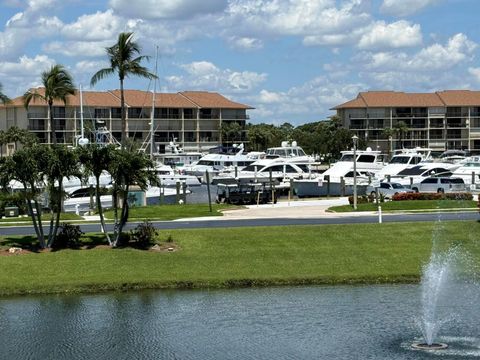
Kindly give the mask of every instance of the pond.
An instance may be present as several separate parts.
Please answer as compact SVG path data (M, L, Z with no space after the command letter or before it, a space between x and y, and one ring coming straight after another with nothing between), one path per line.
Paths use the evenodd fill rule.
M252 359L464 359L480 357L480 336L477 287L473 285L467 297L459 294L450 304L442 305L456 308L457 317L443 325L440 332L441 340L449 343L449 349L430 352L410 349L411 341L418 340L422 334L415 323L420 307L419 285L383 285L376 286L295 287L222 290L164 290L88 295L73 295L6 298L0 300L0 358L6 359Z

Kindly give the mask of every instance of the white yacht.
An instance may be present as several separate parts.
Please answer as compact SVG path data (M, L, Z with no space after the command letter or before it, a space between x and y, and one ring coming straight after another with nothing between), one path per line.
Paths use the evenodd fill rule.
M267 149L265 158L270 159L275 159L279 158L288 159L289 162L294 163L308 163L315 162L314 157L306 154L304 150L299 146L298 146L296 141L292 141L290 144L288 141L283 141L280 147L275 147Z
M356 150L356 171L362 175L373 177L376 174L385 166L386 156L379 151L375 151L368 147L366 150ZM322 174L324 180L328 179L325 177L328 176L331 182L340 182L341 178L347 177L347 174L353 171L354 167L354 153L353 149L348 151L342 151L340 160L335 163Z
M290 160L285 158L277 158L273 159L262 159L255 162L238 171L236 174L231 172L232 171L220 173L212 180L212 184L240 182L268 182L270 179L270 175L275 182L283 184L282 187L289 187L289 183L291 179L307 177L310 172L309 163L300 163L290 162Z
M407 168L399 172L398 174L391 176L391 181L399 183L405 186L409 186L413 183L418 183L427 177L434 176L451 176L455 170L461 165L444 162L422 162L417 165L410 168Z
M474 183L476 184L480 183L480 156L472 156L465 159L458 163L459 167L452 172L452 176L462 178L467 185L472 185L472 178L474 179Z
M252 154L246 153L245 155L243 144L238 145L234 145L235 153L233 154L226 154L222 153L208 154L204 156L199 160L191 165L184 168L184 172L189 175L193 175L202 179L207 171L212 176L217 174L224 169L227 168L237 167L237 169L241 169L249 165L258 160L258 153Z
M162 164L158 162L154 170L162 186L169 187L176 187L178 183L186 183L187 187L196 186L200 186L201 183L196 176L178 173L171 166Z
M204 154L200 152L186 152L176 143L176 139L174 138L165 149L165 153L159 153L154 155L156 159L163 164L171 166L177 169L182 169L186 166L189 166L198 161Z
M431 149L421 148L416 148L412 149L404 149L396 150L392 158L387 165L384 166L380 171L376 173L376 179L381 180L385 179L389 176L393 176L398 174L401 171L405 169L414 167L423 161L429 161L431 158Z

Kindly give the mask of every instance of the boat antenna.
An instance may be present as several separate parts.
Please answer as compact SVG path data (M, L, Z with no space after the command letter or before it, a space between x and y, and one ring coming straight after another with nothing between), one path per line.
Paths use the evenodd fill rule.
M153 92L152 103L151 117L150 126L150 135L151 137L150 142L151 140L150 147L150 158L153 159L154 139L154 119L156 92L156 86L158 59L158 50L159 48L157 44L156 48L155 63L155 72Z

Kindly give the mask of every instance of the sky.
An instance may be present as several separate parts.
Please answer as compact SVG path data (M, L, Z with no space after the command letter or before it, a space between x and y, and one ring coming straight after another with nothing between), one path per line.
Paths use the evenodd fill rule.
M114 44L120 32L131 31L142 48L142 54L150 56L150 61L144 63L153 73L157 64L157 90L164 92L197 90L218 92L230 99L255 107L248 112L252 123L280 124L287 122L296 125L325 119L334 114L332 107L355 98L360 91L389 90L412 92L430 92L451 89L480 89L480 79L478 15L480 11L480 1L476 0L108 0L0 0L0 80L5 94L13 98L40 84L40 74L54 64L63 64L73 75L76 85L88 90L91 77L98 70L109 66L104 48ZM141 78L127 78L125 85L127 89L153 90L154 82ZM118 77L113 76L99 82L93 90L119 89Z

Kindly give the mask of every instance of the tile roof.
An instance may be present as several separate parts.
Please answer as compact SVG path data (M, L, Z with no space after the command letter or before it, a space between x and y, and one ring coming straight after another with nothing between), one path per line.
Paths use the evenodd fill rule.
M442 91L436 93L442 100L447 106L480 106L480 91L462 90L448 90Z
M410 93L390 91L377 91L359 92L357 98L334 107L332 110L348 108L386 107L433 107L456 106L480 106L480 91L462 90L446 90L433 93Z
M156 93L155 102L157 107L180 108L216 108L239 109L253 109L252 107L232 101L217 93L202 91L187 91L176 93ZM101 107L120 107L120 90L113 90L109 91L82 91L84 106ZM152 92L136 90L125 90L125 101L128 107L152 107ZM80 106L80 100L79 91L76 94L67 98L67 104L71 106ZM19 96L11 101L7 106L24 107L23 97ZM48 106L45 102L38 100L30 102L30 106ZM44 93L44 88L32 89L43 95ZM55 101L54 106L63 106L62 101ZM0 105L1 109L5 105Z
M201 91L185 91L179 93L195 103L198 107L205 108L220 108L243 109L253 109L253 107L232 101L217 93Z

